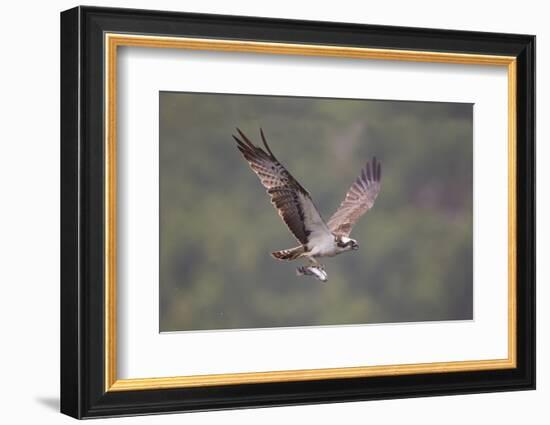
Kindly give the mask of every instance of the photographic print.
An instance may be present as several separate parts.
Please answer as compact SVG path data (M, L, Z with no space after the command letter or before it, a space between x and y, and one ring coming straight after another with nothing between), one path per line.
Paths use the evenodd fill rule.
M464 320L473 320L473 104L458 103L175 92L160 92L160 307L160 332Z

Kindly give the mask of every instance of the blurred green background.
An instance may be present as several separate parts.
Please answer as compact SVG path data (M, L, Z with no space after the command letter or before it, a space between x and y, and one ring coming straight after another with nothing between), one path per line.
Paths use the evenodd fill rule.
M395 101L383 101L160 92L160 331L327 325L472 319L473 295L472 199L473 195L473 108L471 104ZM355 226L351 236L359 241L360 250L323 260L330 280L324 285L311 277L297 277L294 271L299 264L275 261L269 253L298 244L282 222L255 174L239 153L231 136L237 126L254 142L260 143L259 128L263 128L274 154L310 193L325 220L333 214L366 161L374 155L382 161L382 189L374 207Z

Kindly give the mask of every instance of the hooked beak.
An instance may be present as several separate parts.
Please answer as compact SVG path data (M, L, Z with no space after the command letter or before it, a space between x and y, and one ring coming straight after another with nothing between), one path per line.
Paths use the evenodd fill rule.
M359 249L359 245L358 244L354 242L352 245L352 250L357 250Z

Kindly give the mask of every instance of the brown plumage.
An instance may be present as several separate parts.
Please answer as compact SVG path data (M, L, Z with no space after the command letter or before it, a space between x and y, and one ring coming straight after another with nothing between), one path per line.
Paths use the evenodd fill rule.
M257 175L270 196L272 203L278 211L279 215L299 242L303 245L307 245L311 233L315 231L322 231L330 234L329 230L313 203L309 194L275 157L266 141L264 133L260 130L262 140L265 150L256 146L237 128L240 138L233 136L238 145L239 150Z
M328 226L334 235L349 236L353 226L361 216L367 212L374 204L380 190L381 174L381 165L374 156L372 163L368 162L348 191L344 200L328 222Z
M299 247L272 252L272 256L277 259L280 260L290 261L298 259L305 251L304 247L303 246L299 246Z

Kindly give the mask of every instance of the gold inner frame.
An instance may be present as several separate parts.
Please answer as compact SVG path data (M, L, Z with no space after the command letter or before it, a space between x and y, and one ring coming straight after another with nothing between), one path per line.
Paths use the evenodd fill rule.
M105 33L105 53L105 236L105 367L104 371L105 391L122 391L241 384L379 376L490 370L516 368L516 253L517 247L516 236L516 83L516 58L512 56L501 56L349 47L209 39L169 37ZM117 244L116 239L117 184L116 180L117 66L117 50L119 46L240 52L385 60L504 66L508 73L508 356L504 359L442 362L372 366L258 372L122 379L117 378L116 364L117 360L116 287Z

